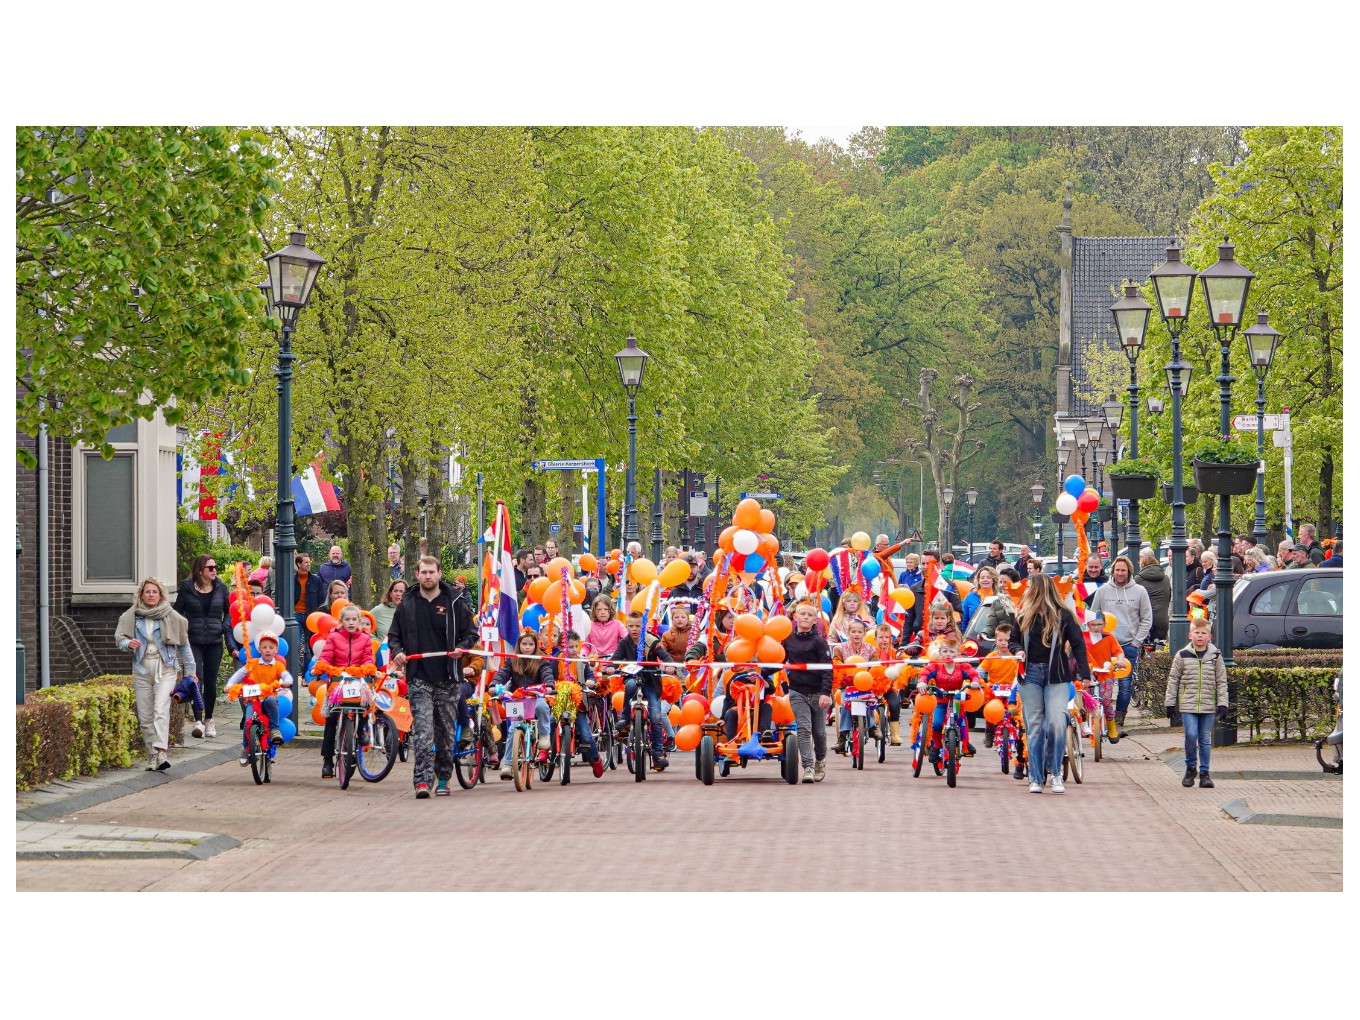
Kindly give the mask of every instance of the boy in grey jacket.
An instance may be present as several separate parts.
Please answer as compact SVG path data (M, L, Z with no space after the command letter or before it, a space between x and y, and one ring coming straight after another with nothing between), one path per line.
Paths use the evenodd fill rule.
M1222 654L1211 642L1211 625L1206 618L1190 620L1189 644L1174 655L1168 675L1165 706L1179 708L1184 726L1186 771L1181 783L1185 787L1194 787L1198 750L1199 787L1214 788L1209 769L1210 753L1215 716L1226 717L1228 701L1227 673Z

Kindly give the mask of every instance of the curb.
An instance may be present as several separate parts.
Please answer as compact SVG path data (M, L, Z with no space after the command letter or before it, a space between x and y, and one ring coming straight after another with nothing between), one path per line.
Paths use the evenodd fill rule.
M146 859L171 858L203 860L240 845L240 841L224 834L214 834L195 842L165 841L166 845L162 848L129 850L116 849L104 850L16 850L16 860L62 860L130 858Z
M1327 816L1276 814L1264 814L1253 812L1243 798L1236 798L1220 806L1221 810L1239 824L1265 825L1339 829L1343 827L1343 819Z
M81 810L189 776L239 758L240 752L239 744L233 744L227 747L212 751L186 761L177 762L168 772L129 771L128 775L117 782L48 799L49 790L28 791L22 796L32 799L36 793L38 801L16 811L16 819L27 821L49 821ZM94 854L94 856L129 856L121 854Z

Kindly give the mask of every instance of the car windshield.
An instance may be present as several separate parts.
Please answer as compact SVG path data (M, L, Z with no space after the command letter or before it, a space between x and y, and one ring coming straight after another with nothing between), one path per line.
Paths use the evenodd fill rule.
M985 611L995 600L996 596L989 596L983 602L979 609L975 611L964 634L964 639L976 638L984 630L989 613Z

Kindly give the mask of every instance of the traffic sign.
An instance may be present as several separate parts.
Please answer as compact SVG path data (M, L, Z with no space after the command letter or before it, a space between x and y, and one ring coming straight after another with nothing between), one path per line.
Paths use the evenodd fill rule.
M919 543L923 541L921 533L918 529L912 529L907 539L908 543Z
M779 493L775 492L741 492L740 499L751 498L762 500L777 500L781 498Z
M1118 499L1116 504L1120 507L1129 507L1132 501L1128 499Z
M695 517L706 517L709 512L709 498L707 492L691 492L689 503L689 515Z
M1263 430L1268 431L1283 429L1288 427L1289 416L1285 414L1264 414ZM1234 429L1238 431L1256 431L1258 426L1257 416L1253 414L1235 415L1233 422Z
M555 533L560 532L560 524L553 523L549 525L550 532Z
M535 460L532 465L535 471L558 470L578 470L587 471L596 469L598 463L593 459L562 459L558 460Z

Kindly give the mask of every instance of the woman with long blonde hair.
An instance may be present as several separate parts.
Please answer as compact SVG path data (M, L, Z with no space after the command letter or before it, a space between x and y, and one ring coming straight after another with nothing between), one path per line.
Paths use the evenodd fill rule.
M1068 719L1067 704L1072 692L1068 654L1075 658L1077 675L1089 683L1091 677L1083 636L1074 614L1062 605L1054 582L1046 573L1031 574L1018 616L1020 651L1025 664L1019 692L1028 742L1029 793L1042 793L1046 777L1054 794L1064 793L1061 771Z

